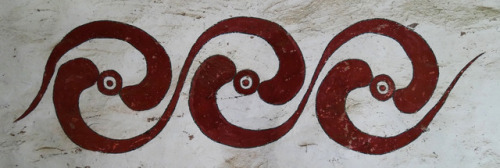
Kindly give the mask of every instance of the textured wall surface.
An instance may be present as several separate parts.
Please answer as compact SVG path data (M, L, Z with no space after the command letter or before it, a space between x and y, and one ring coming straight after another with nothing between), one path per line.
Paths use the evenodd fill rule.
M429 1L353 0L335 0L253 1L241 2L220 0L203 2L191 0L165 1L160 0L140 1L113 1L93 0L83 1L1 0L0 7L0 167L310 167L462 167L500 167L500 132L498 128L500 112L500 1L492 0ZM47 90L34 110L21 120L13 122L24 113L39 91L50 55L67 34L79 26L98 20L116 21L136 27L152 36L169 56L171 68L171 84L159 104L147 110L135 111L129 108L118 95L103 95L95 84L81 92L76 106L87 126L97 134L111 139L130 139L149 130L162 120L162 115L176 93L178 97L168 122L153 139L143 145L124 152L117 153L84 147L70 138L61 125L59 119L72 123L71 118L57 117L67 111L56 110L55 104L65 99L54 96L58 92L65 95L64 84L55 89L56 74L49 78ZM401 29L416 32L428 45L435 55L439 76L435 78L422 78L427 81L438 80L428 102L414 114L401 113L392 100L380 101L372 97L368 86L350 91L344 105L349 120L362 132L377 137L391 137L404 133L419 123L438 103L463 67L480 54L484 53L464 72L431 122L416 139L400 148L379 154L360 152L331 138L325 131L317 112L321 85L330 70L341 61L349 59L360 59L369 65L374 76L385 73L393 79L396 89L405 88L415 76L412 62L400 43L389 37L371 33L359 35L346 42L324 62L320 59L330 41L344 30L358 22L375 18L388 19L407 27ZM294 126L277 140L251 147L240 147L219 141L202 130L198 121L194 121L192 99L200 98L193 95L194 79L203 62L215 55L223 55L233 61L237 72L249 68L257 73L261 81L269 80L279 71L280 62L269 42L252 34L234 33L219 35L209 40L194 57L190 66L186 66L186 59L200 35L219 22L241 16L258 18L280 25L296 43L303 55L304 67L304 78L299 90L291 100L280 104L265 103L257 92L245 96L235 91L232 81L224 85L216 92L216 104L222 115L229 123L245 130L265 130L278 127L289 121L302 102L304 108ZM55 73L66 63L77 58L85 58L92 61L100 72L110 69L117 71L123 80L123 86L135 85L141 82L147 73L147 62L137 48L122 40L98 38L87 41L68 51L56 64ZM324 66L312 80L319 65ZM183 74L186 81L178 81ZM87 137L79 137L84 144ZM188 71L182 74L184 66ZM204 117L202 112L198 118Z

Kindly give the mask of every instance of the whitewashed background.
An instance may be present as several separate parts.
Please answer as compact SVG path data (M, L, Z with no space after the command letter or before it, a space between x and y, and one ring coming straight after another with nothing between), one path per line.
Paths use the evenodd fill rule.
M500 1L494 0L428 1L348 0L240 1L161 1L109 1L99 0L77 1L23 0L0 0L0 167L293 167L500 167L500 132L498 128L500 113ZM53 80L38 107L23 120L13 123L30 104L40 87L45 64L54 46L70 31L80 25L97 20L110 20L122 22L141 28L160 42L170 56L173 73L172 84L163 102L153 109L137 113L127 108L117 96L104 96L94 87L85 91L80 98L80 108L87 124L99 134L114 138L129 138L148 130L156 121L148 122L148 118L159 117L170 100L181 69L192 45L205 30L219 21L236 16L246 16L262 18L279 24L293 36L303 53L306 66L306 77L303 88L293 100L282 106L270 106L259 99L257 94L231 99L237 94L230 84L223 87L217 96L220 109L229 121L241 127L252 129L270 128L280 125L295 111L309 84L320 57L329 41L342 30L359 21L372 18L385 18L407 25L415 24L414 30L424 38L434 51L440 71L437 87L431 99L421 111L414 115L402 114L397 111L392 101L380 102L372 98L368 88L356 90L349 95L347 104L348 114L358 128L373 135L386 136L396 135L415 125L437 101L462 67L480 53L487 52L467 70L425 133L412 143L396 151L383 155L369 155L350 150L330 139L323 131L316 118L315 101L317 88L329 69L342 59L357 58L367 61L375 74L387 73L393 78L398 88L406 86L412 76L411 63L398 43L389 38L376 35L362 35L350 41L335 53L324 68L302 115L292 130L278 141L264 146L248 149L234 148L214 142L202 133L192 119L187 102L192 75L203 60L214 54L224 54L235 62L238 70L250 68L258 73L262 81L271 78L277 70L278 60L271 48L264 40L241 34L229 34L218 37L209 42L198 55L190 69L185 85L173 116L160 134L141 148L122 154L108 154L81 149L65 135L58 122L52 100ZM145 63L140 53L127 43L116 40L99 39L87 42L68 52L58 64L80 57L90 58L102 70L115 69L123 76L124 86L137 83L145 76Z

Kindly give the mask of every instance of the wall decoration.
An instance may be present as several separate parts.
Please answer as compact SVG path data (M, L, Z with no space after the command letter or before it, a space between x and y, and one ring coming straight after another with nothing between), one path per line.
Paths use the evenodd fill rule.
M349 27L333 38L327 47L314 74L311 84L295 113L284 123L277 127L264 130L254 130L242 128L228 122L218 110L216 96L218 90L226 83L233 82L235 90L243 95L258 93L261 99L268 103L277 105L286 103L297 94L304 82L305 67L301 50L288 32L276 23L256 18L238 17L221 21L204 32L193 46L181 72L174 97L156 125L142 134L129 139L117 140L100 135L88 127L81 115L78 105L80 95L82 91L96 84L103 95L119 95L125 104L133 110L146 110L156 106L165 95L170 85L172 73L169 58L165 51L154 38L138 28L127 24L109 21L98 21L86 24L71 31L54 49L47 63L41 88L28 110L18 120L28 115L41 100L54 73L56 63L69 50L89 40L97 38L111 38L127 42L143 53L147 63L147 75L138 85L122 87L121 76L115 70L107 70L100 73L95 65L88 59L78 58L63 64L57 74L54 86L54 103L59 121L67 136L76 144L85 149L109 153L119 153L131 151L147 143L160 133L171 117L193 59L206 42L219 35L229 33L241 33L254 35L263 39L271 45L280 61L278 73L270 80L260 82L258 74L251 70L236 71L234 63L226 57L221 55L212 56L203 62L194 75L190 93L189 104L194 121L205 135L215 141L229 146L247 148L260 146L276 141L287 133L294 125L303 111L318 76L328 58L343 44L356 36L366 33L373 33L391 37L399 43L408 55L414 68L413 78L407 87L396 90L392 79L384 74L373 77L370 66L362 60L346 60L339 63L330 70L317 92L316 109L319 122L330 138L348 148L367 154L384 154L403 147L419 137L426 129L443 104L455 84L463 73L481 54L468 63L456 77L438 103L417 125L399 135L391 137L381 137L368 134L358 129L350 120L345 111L345 103L348 93L352 90L364 87L369 88L374 97L382 102L392 98L397 108L404 113L415 113L425 105L432 95L438 79L439 71L434 54L425 41L417 34L408 28L393 21L382 19L372 19L359 22Z
M284 1L280 0L256 1L198 1L188 0L104 1L100 0L72 1L4 1L0 8L0 167L93 167L365 167L488 167L500 167L500 133L497 128L500 94L500 3L492 0L474 1L398 1L392 0L356 1Z

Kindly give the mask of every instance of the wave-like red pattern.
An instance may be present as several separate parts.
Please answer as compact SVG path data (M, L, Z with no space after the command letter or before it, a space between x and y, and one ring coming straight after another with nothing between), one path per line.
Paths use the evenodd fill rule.
M110 38L124 41L132 45L144 55L147 65L147 75L138 85L122 87L122 78L116 71L107 70L100 73L93 61L83 58L73 59L60 66L55 79L53 98L57 116L66 135L76 144L88 150L110 153L120 153L132 151L147 143L159 134L166 125L174 110L194 59L202 47L210 40L220 35L231 33L241 33L260 37L272 47L279 61L279 70L272 79L261 81L255 72L248 69L238 72L234 63L228 58L222 55L208 57L197 69L192 80L189 97L189 105L194 121L205 135L216 142L234 147L247 148L262 146L277 140L291 130L304 110L320 73L331 55L344 44L355 37L367 33L372 33L392 38L400 44L410 59L413 69L413 78L408 86L396 90L393 80L389 76L384 74L373 77L370 67L364 60L354 59L341 61L330 70L319 86L316 97L316 110L319 122L326 134L334 141L350 149L367 154L384 154L399 149L412 142L422 134L443 105L453 87L464 72L481 54L469 62L456 76L436 105L412 128L395 136L389 137L381 137L368 134L356 128L348 116L345 108L346 98L352 90L368 86L373 96L380 101L393 100L398 110L404 113L414 113L421 109L433 95L439 76L439 71L435 55L424 39L415 32L400 24L386 19L370 19L353 24L334 37L327 46L320 60L305 94L291 117L279 126L270 129L256 130L242 128L227 121L218 108L216 98L217 91L225 84L232 82L237 92L243 95L248 95L257 92L262 100L273 105L280 105L288 102L295 97L304 84L305 74L305 64L299 47L289 33L279 25L273 22L257 18L245 17L237 17L224 20L207 29L193 45L183 66L172 98L165 111L158 121L150 130L129 139L113 139L98 134L85 123L80 113L79 104L79 97L84 90L97 84L100 92L106 95L119 95L126 105L133 110L140 111L150 109L158 105L170 87L172 75L169 57L163 47L152 37L141 29L127 24L111 21L96 21L77 27L65 36L54 48L46 65L41 88L30 106L16 121L21 120L34 110L43 96L55 72L56 64L65 53L88 40L100 38Z

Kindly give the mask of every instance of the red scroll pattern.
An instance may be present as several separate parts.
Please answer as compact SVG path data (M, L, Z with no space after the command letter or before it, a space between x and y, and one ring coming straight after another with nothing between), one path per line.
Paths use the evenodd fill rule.
M145 32L133 26L121 23L108 21L98 21L83 25L73 30L67 35L63 39L53 50L46 66L42 85L38 95L28 109L18 120L26 116L36 107L43 95L53 75L57 61L67 52L73 48L91 39L104 38L109 38L121 40L127 42L133 46L144 55L147 65L147 75L139 84L132 86L121 88L121 78L119 74L111 70L105 71L99 75L97 68L93 62L87 59L79 58L67 62L60 66L55 82L53 98L57 116L62 127L67 136L76 144L88 150L99 151L109 153L116 153L127 152L143 145L155 137L163 128L166 124L171 112L163 114L167 120L161 120L150 130L138 136L128 139L119 140L106 137L98 134L87 126L80 113L79 104L79 98L81 93L86 89L92 86L97 82L98 87L101 92L106 95L114 95L119 94L124 103L130 108L134 110L144 110L149 109L157 105L164 97L169 87L171 79L171 68L169 58L162 46L152 37Z
M250 91L254 86L258 91L260 98L266 102L272 104L282 104L287 102L295 96L300 89L304 81L305 67L302 54L299 48L291 36L281 27L274 23L260 19L250 18L233 18L218 23L203 33L195 44L190 54L195 53L209 40L221 34L230 33L242 33L254 35L260 37L268 42L274 50L279 60L279 69L276 75L271 79L258 84L258 78L253 71L249 70L240 71L235 79L236 69L234 63L224 56L215 56L205 60L194 75L190 93L189 104L193 118L202 132L213 140L224 144L236 147L254 147L264 145L280 138L290 130L299 117L302 110L298 111L295 115L279 127L263 130L255 130L245 129L234 125L228 122L220 112L217 106L216 95L219 88L234 79L237 84L242 77L248 76L252 83L249 89ZM235 84L235 89L239 92L245 91Z
M368 134L358 129L351 121L345 110L345 101L350 91L365 87L370 90L374 98L380 101L385 101L392 98L398 110L404 113L414 113L422 108L428 101L436 88L439 72L436 59L432 51L423 38L413 31L395 22L383 19L376 19L361 21L349 27L333 38L323 53L306 92L293 115L281 125L270 129L258 130L245 129L229 123L224 117L217 106L216 94L219 89L227 83L232 82L236 91L243 95L258 93L260 98L267 103L280 106L294 98L304 84L305 66L302 54L294 39L278 24L263 19L244 17L238 17L221 21L205 31L194 44L183 66L172 98L164 113L156 124L149 130L137 136L127 139L112 139L98 134L87 126L80 113L79 98L83 90L96 85L101 93L108 95L118 95L129 108L138 111L150 109L158 105L169 89L172 75L169 57L160 44L152 37L140 29L130 25L111 21L99 21L86 24L76 28L63 38L53 50L47 62L41 88L31 105L16 121L25 117L37 106L44 94L55 71L56 64L63 55L73 48L91 39L104 38L118 39L129 43L144 55L147 65L147 75L138 85L122 87L122 80L120 74L113 70L99 71L93 62L84 58L78 58L64 63L59 69L55 80L53 98L57 116L66 135L76 144L88 150L110 153L129 152L149 142L165 127L176 105L190 67L199 50L210 40L222 34L239 33L253 35L264 39L273 49L279 61L279 70L272 79L261 82L258 74L249 69L236 72L235 64L228 58L222 55L211 56L204 61L196 71L191 84L189 99L189 107L195 122L203 133L216 142L235 147L248 148L261 146L276 141L291 130L302 113L320 73L330 56L344 44L353 38L366 33L374 33L392 38L402 46L413 66L413 77L409 85L397 90L392 78L384 74L374 77L368 64L360 59L344 60L333 67L321 83L317 92L316 105L318 120L326 134L336 142L350 149L367 154L383 154L399 149L412 142L422 134L444 103L451 90L462 74L481 54L468 63L455 78L439 101L416 126L398 135L391 137L381 137Z

